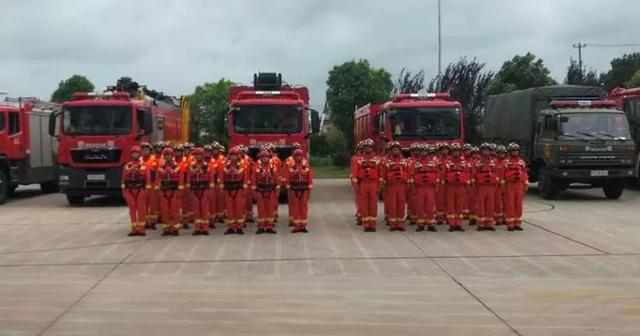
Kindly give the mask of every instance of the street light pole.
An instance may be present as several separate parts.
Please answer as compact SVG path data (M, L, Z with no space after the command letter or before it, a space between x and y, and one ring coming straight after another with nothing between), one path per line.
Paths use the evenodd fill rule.
M573 44L573 48L577 48L578 50L578 57L579 67L582 72L582 57L581 52L582 48L588 47L586 43L576 43L578 44Z
M437 89L439 93L441 86L441 78L442 74L441 63L442 54L441 31L441 0L437 0L438 14L438 87Z

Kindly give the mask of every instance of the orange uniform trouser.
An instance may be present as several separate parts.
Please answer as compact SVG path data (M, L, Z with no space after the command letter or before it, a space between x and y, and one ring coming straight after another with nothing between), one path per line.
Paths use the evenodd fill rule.
M468 218L471 220L477 220L477 210L478 188L475 186L471 186L469 189L467 201L468 207Z
M435 218L436 196L437 191L435 185L429 186L422 185L415 187L415 194L411 197L415 197L416 211L418 217L417 221L417 225L421 227L428 226L433 226L436 222Z
M218 188L215 190L216 198L215 196L216 202L216 204L217 216L219 220L223 219L225 215L225 191L222 189Z
M436 194L436 219L439 221L444 221L446 218L447 207L446 204L446 190L447 186L443 184L438 187Z
M180 209L182 201L181 197L181 192L178 190L160 190L161 199L161 207L162 217L164 225L164 231L169 232L178 232L181 226L180 223Z
M402 183L390 183L385 186L385 188L387 191L388 202L387 203L388 208L389 224L391 228L404 228L405 221L404 216L405 218L406 196L406 186ZM415 212L411 214L415 216Z
M295 229L299 229L306 228L307 224L309 195L309 190L289 190L288 192L289 214L293 221L293 225Z
M463 217L463 213L465 194L467 191L467 185L459 184L447 184L446 187L446 203L447 221L450 227L457 227L461 226L461 221Z
M495 188L495 208L493 216L496 221L503 221L505 217L505 206L504 202L505 194L505 187L504 185L500 185Z
M182 191L182 195L181 200L182 198L181 211L182 223L187 223L193 220L193 204L192 206L193 200L192 201L193 196L191 190L186 189Z
M209 223L215 223L216 218L218 213L217 204L217 190L213 189L212 189L208 191L208 201L209 219Z
M257 205L257 227L260 229L274 229L274 223L275 217L274 198L277 202L279 191L274 189L269 191L255 191L255 198Z
M208 231L209 219L209 194L210 190L207 189L203 190L192 190L193 199L193 203L194 219L195 226L194 230L201 232Z
M123 189L123 195L128 205L131 224L131 233L145 233L145 225L147 208L146 201L146 190L142 188L137 188L135 189Z
M229 229L243 229L245 220L246 203L245 199L246 191L245 189L239 189L237 190L224 190L226 221Z
M519 227L522 222L523 205L524 189L522 182L517 182L515 183L507 183L505 186L505 203L506 223L508 227Z
M496 195L496 186L492 185L477 185L477 221L478 227L484 228L493 226L494 222L495 197Z
M359 184L357 193L359 196L359 206L362 216L362 223L364 228L375 228L377 223L377 210L378 194L379 190L377 181L363 181Z
M245 194L245 211L246 219L249 220L253 218L253 194L251 189L247 189L246 193Z
M414 186L409 185L405 187L405 197L406 205L403 207L406 207L408 211L409 219L412 221L416 221L418 216L418 207L416 202L415 195L416 190L415 190ZM404 218L404 210L403 212L403 220Z
M146 192L146 199L147 207L146 224L157 224L160 213L160 197L159 190L155 189L148 189Z

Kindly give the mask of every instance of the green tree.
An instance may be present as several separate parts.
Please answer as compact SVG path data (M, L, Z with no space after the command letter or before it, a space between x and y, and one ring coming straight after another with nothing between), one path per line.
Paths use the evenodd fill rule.
M435 92L439 86L441 92L449 92L454 100L458 101L462 105L464 113L465 138L469 142L475 142L479 136L478 128L480 124L488 92L489 84L493 77L493 71L483 72L485 64L478 62L475 58L470 61L465 56L454 63L450 63L445 70L441 77L436 77L431 80L428 91Z
M73 94L76 92L90 92L94 90L94 85L84 76L75 74L68 79L59 82L58 87L53 93L51 97L51 101L59 103L67 101L72 99Z
M214 140L220 141L226 143L229 139L226 131L225 116L228 110L227 98L229 90L233 83L226 79L222 78L215 82L208 82L196 87L194 92L190 97L191 121L191 138L195 142L203 144L209 143Z
M516 55L510 60L504 62L502 66L489 85L489 94L497 94L534 87L557 84L556 80L550 77L550 71L539 58L529 52L524 55Z
M353 114L355 106L362 106L368 103L380 103L388 100L394 86L389 72L382 68L378 69L371 66L367 60L352 60L339 65L334 66L329 72L329 76L327 82L328 88L326 92L326 98L328 110L331 111L329 116L330 120L338 129L346 141L346 147L351 148L353 144L353 129L354 125Z
M604 88L608 91L616 87L623 87L628 86L628 83L631 78L640 68L640 52L635 52L637 53L626 54L619 58L614 58L611 62L611 68L607 73L603 73L600 78L604 85Z
M592 69L585 73L585 69L580 67L577 61L571 58L570 63L567 69L567 74L565 78L565 84L576 85L601 86L601 84L596 71Z
M627 87L631 88L640 87L640 70L636 71L628 82L627 85Z

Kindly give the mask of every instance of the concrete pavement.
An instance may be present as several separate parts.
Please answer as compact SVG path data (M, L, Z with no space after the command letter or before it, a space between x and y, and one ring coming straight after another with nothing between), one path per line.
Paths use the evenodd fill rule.
M32 191L0 207L0 335L301 335L587 335L640 335L640 227L637 215L640 193L628 190L620 201L605 200L600 190L569 192L557 201L544 201L532 194L526 198L525 231L521 232L450 232L387 232L382 225L377 233L364 233L354 224L352 199L347 180L318 180L312 201L309 234L290 234L285 223L278 224L278 235L224 236L219 228L210 237L160 237L157 231L145 237L129 238L125 207L101 199L93 200L83 207L69 207L62 195L39 195ZM284 206L280 216L287 218Z

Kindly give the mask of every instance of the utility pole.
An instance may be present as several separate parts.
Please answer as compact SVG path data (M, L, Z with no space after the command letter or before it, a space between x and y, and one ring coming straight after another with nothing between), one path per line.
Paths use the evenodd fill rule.
M438 86L437 91L440 92L440 86L442 73L441 64L442 53L441 34L441 0L437 0L438 14L438 80Z
M582 64L582 59L581 52L582 48L588 47L586 43L576 43L578 44L573 44L573 48L577 48L578 50L578 57L579 67L582 72L583 67Z

